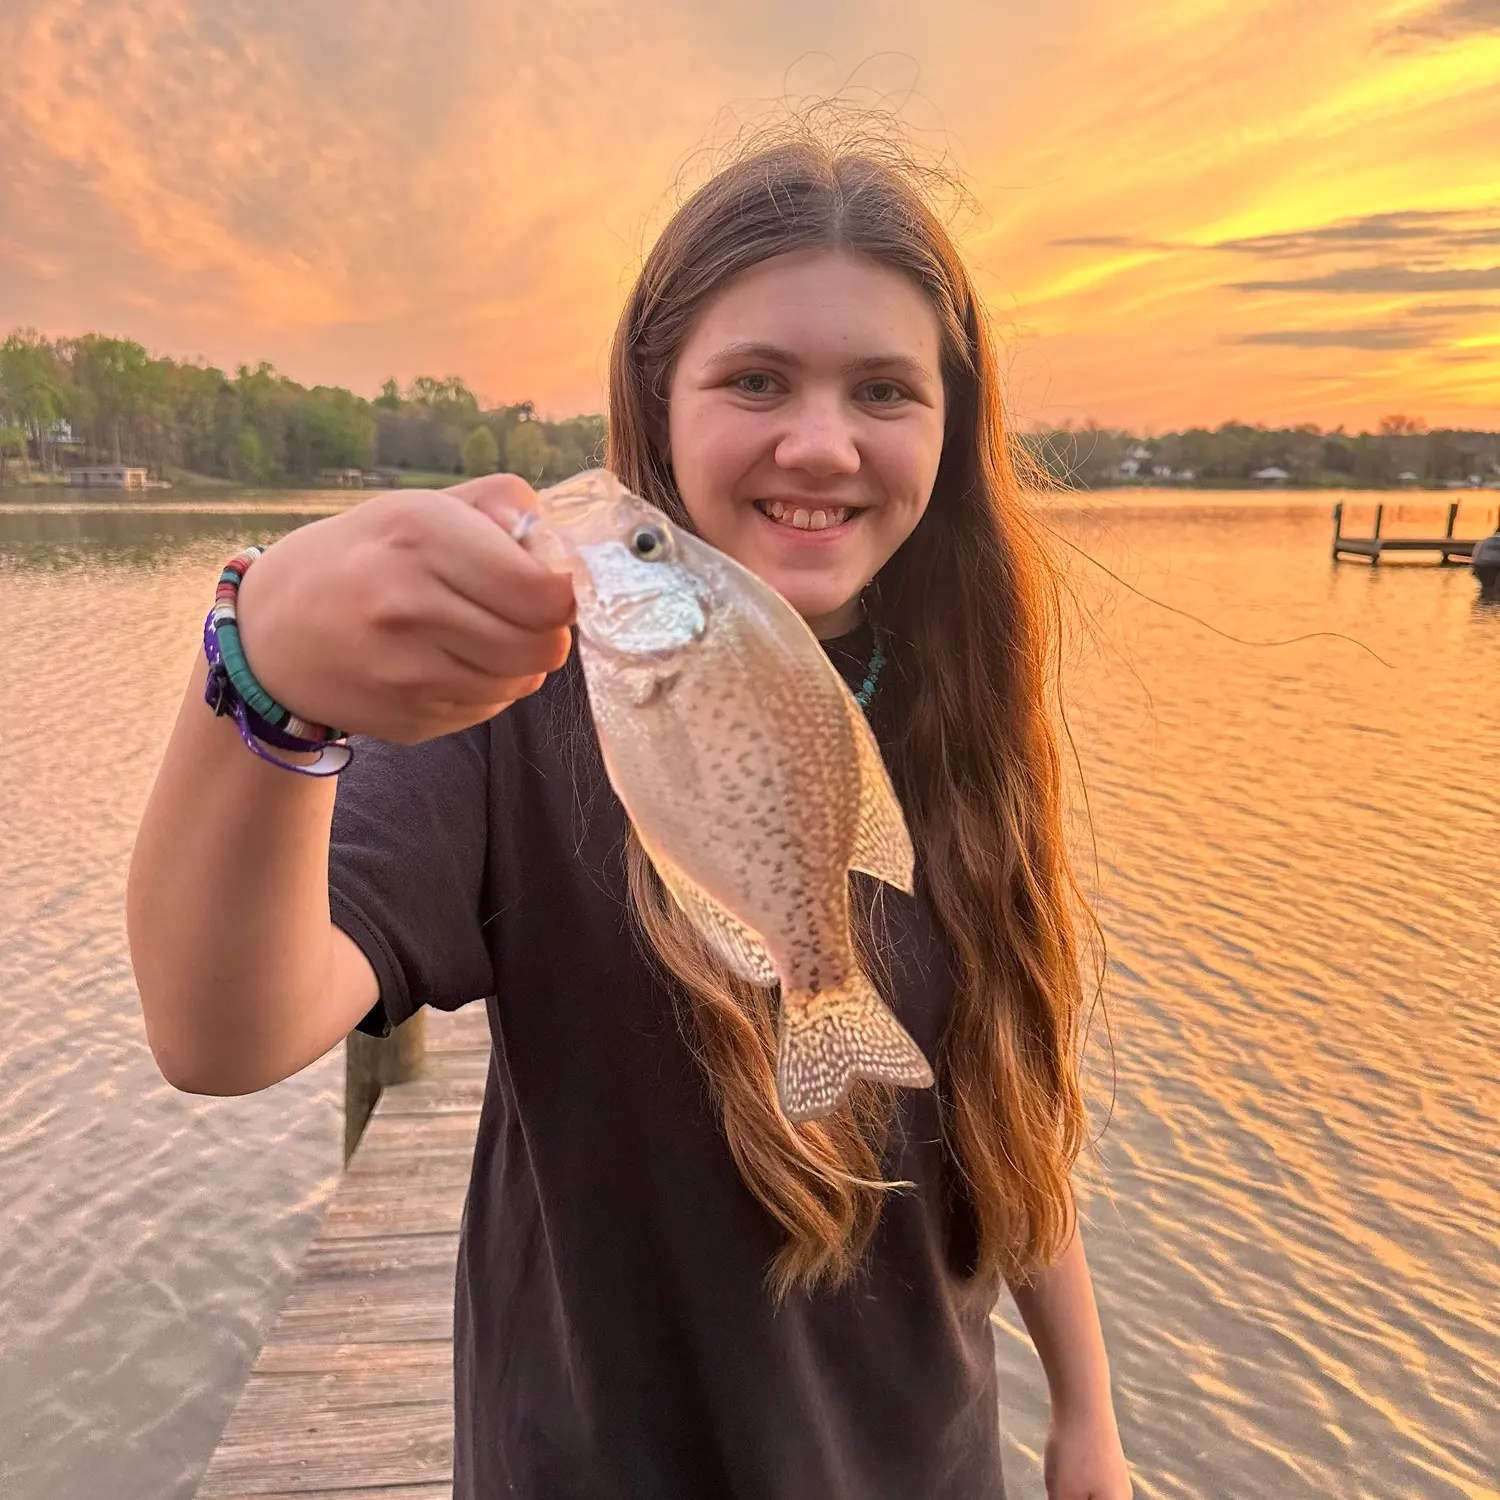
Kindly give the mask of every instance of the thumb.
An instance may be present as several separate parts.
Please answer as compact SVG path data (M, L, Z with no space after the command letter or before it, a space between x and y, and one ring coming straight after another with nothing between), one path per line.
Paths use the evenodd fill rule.
M464 502L510 532L524 514L538 510L538 497L535 489L517 474L493 474L465 481L447 488L446 493Z

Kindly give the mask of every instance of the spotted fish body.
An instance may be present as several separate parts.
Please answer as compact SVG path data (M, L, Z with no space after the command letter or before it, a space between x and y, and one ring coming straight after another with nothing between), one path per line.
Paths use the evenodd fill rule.
M917 1088L933 1083L928 1061L885 1004L859 963L850 928L848 872L858 869L911 893L913 847L878 747L855 699L805 622L775 590L726 555L682 530L604 471L591 471L544 492L517 532L543 560L574 575L580 654L607 774L660 878L699 933L732 971L760 986L781 988L777 1081L782 1111L793 1122L816 1119L838 1108L859 1076Z

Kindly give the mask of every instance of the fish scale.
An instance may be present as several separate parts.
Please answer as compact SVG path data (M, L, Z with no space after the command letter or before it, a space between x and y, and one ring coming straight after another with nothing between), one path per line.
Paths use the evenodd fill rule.
M913 857L909 833L873 736L850 692L804 620L765 582L596 469L546 491L516 531L539 556L574 576L580 656L607 774L660 878L695 929L731 970L759 986L780 986L777 1082L781 1110L793 1122L817 1119L839 1108L860 1076L911 1087L931 1086L932 1069L860 965L850 924L848 872L858 868L911 893Z

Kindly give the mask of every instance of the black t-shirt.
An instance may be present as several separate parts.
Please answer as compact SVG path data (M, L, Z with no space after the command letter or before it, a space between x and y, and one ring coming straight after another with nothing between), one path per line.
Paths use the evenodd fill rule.
M485 724L411 748L362 739L338 786L330 864L331 914L371 959L382 1002L361 1027L379 1033L425 1004L447 1010L486 996L494 1044L461 1238L455 1304L456 1500L1002 1500L992 1309L999 1285L971 1275L975 1228L942 1150L933 1091L903 1091L885 1170L918 1186L889 1196L864 1270L847 1289L770 1299L765 1274L780 1242L778 1227L743 1184L719 1127L678 1006L634 936L624 877L625 816L603 772L575 655L541 690ZM915 900L885 887L875 910L897 1014L933 1058L954 992L949 949L920 894ZM825 645L848 681L859 681L871 647L867 628ZM875 885L856 875L855 899L868 901ZM871 722L882 733L879 693Z

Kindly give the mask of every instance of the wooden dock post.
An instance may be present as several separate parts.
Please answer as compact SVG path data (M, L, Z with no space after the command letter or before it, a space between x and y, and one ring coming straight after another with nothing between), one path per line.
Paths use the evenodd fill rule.
M1457 560L1466 561L1472 556L1477 539L1455 536L1460 502L1450 502L1447 507L1446 527L1443 535L1426 537L1401 535L1383 537L1384 503L1376 504L1372 530L1370 536L1352 536L1343 532L1344 502L1340 501L1334 507L1333 517L1335 526L1331 552L1336 562L1346 556L1365 557L1374 567L1379 565L1385 551L1408 553L1425 552L1437 554L1441 565L1446 566Z
M1454 533L1459 507L1458 502L1451 502L1448 508L1447 524L1445 534L1445 540L1452 540ZM1452 554L1445 549L1440 556L1440 566L1446 567L1452 562Z
M426 1038L425 1009L419 1011L385 1038L377 1038L356 1030L346 1039L344 1162L348 1163L358 1145L369 1117L385 1086L413 1081L423 1073L425 1066Z

